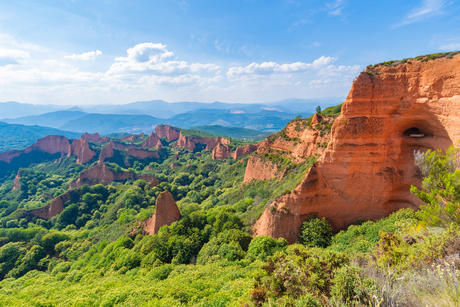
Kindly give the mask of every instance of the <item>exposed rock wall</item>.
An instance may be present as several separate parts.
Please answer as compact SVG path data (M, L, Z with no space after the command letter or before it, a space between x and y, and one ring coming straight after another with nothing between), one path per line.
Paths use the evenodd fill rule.
M105 143L110 141L110 139L106 136L105 136L101 138L102 139L97 142L99 143Z
M174 146L174 147L179 148L179 147L192 151L196 148L196 144L206 144L206 146L205 150L209 150L213 149L219 144L231 144L230 140L227 139L222 137L210 138L195 137L195 136L188 137L183 135L181 130L179 137Z
M161 193L158 197L156 201L155 214L150 218L145 221L143 225L144 229L148 234L153 235L157 233L162 226L166 225L170 225L180 219L181 215L177 206L170 192L166 191Z
M13 158L20 156L24 151L14 150L9 150L11 151L7 151L0 153L0 161L6 162L9 163L13 160Z
M230 147L226 145L223 145L219 143L213 150L211 156L213 160L220 160L227 159L231 154Z
M80 137L83 138L90 142L98 142L102 139L98 133L97 132L93 134L88 134L90 133L85 132L85 134Z
M315 124L310 124L307 119L294 120L289 123L282 132L276 134L269 137L261 143L257 145L257 153L275 153L287 157L296 162L300 162L311 156L324 154L327 146L331 140L331 135L330 130L325 128L334 121L334 118L328 117L323 117ZM269 161L265 161L261 155L253 155L248 162L245 175L245 183L253 179L260 180L270 179L279 175L277 172L279 167ZM314 116L310 122L313 123ZM252 146L251 150L255 149Z
M233 159L236 160L241 157L247 155L248 155L257 150L260 144L252 144L248 145L245 145L237 148L233 154L232 155Z
M181 132L180 135L178 139L174 145L174 147L179 148L183 148L187 150L192 151L194 150L196 146L194 142L188 137L184 136Z
M18 170L18 172L14 180L13 188L12 190L20 189L20 183L19 181L21 177L20 172L20 170Z
M114 156L113 141L111 142L109 142L101 151L99 159L99 162L103 162L105 159L110 158Z
M159 156L158 152L154 151L150 151L136 148L130 148L127 150L127 154L136 158L140 159L155 158L159 158Z
M162 148L162 144L160 139L156 134L152 132L147 140L144 141L141 145L141 147L150 149L153 148L160 149Z
M286 238L291 243L296 241L302 223L310 213L316 213L320 217L326 217L336 229L340 229L359 219L376 220L386 216L392 212L405 207L418 208L421 202L409 192L411 184L420 185L422 177L414 161L414 151L432 149L444 149L453 143L457 144L460 138L460 55L456 55L453 59L443 58L425 62L413 60L411 64L403 64L393 67L380 66L372 68L373 72L363 72L356 79L342 108L342 113L332 126L332 136L326 150L316 165L310 169L303 181L294 191L275 200L271 209L267 208L255 226L256 235L267 235ZM422 138L411 138L409 132L415 129L426 136Z
M79 176L76 181L70 183L70 188L74 188L82 186L85 184L92 185L100 184L104 185L108 185L115 181L124 181L136 179L143 179L150 182L155 182L154 186L155 185L159 184L158 180L151 176L145 175L139 176L133 173L129 172L116 172L108 167L102 161L95 166L89 169L82 172Z
M73 155L77 155L77 159L76 163L81 165L86 163L90 161L96 154L95 152L90 149L88 141L84 138L79 139L81 140L73 140L72 144L70 145L70 149L68 155L68 156Z
M170 126L164 125L159 125L155 127L155 133L159 138L163 138L165 137L169 141L177 140L179 138L180 134L180 130L178 130Z
M33 210L30 211L30 213L37 217L44 219L50 219L60 213L64 210L64 206L67 201L71 200L71 195L69 191L67 191L67 192L55 198L49 203L43 207Z

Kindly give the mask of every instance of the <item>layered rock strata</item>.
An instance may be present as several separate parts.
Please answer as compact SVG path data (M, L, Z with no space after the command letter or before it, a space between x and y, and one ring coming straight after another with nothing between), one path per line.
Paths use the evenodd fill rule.
M422 177L414 161L414 151L424 151L428 149L444 149L453 144L457 144L460 138L460 54L451 59L443 58L427 61L416 60L395 66L383 66L371 67L357 77L342 108L342 113L333 124L331 140L317 164L309 170L306 176L299 186L289 194L279 197L265 211L254 227L255 235L269 235L276 238L283 237L292 243L296 241L302 222L313 213L328 219L336 229L341 229L360 219L375 220L382 218L399 209L408 207L417 209L422 202L410 193L410 185L420 186Z

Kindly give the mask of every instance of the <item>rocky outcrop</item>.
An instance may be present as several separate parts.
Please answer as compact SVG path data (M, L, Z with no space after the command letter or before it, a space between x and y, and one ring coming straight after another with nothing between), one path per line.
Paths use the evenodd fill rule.
M160 149L162 148L162 144L160 139L155 133L151 132L150 136L141 144L141 147L150 149L153 148Z
M260 144L248 144L250 145L245 145L237 148L233 154L232 155L233 159L236 160L243 156L248 155L256 151L258 148Z
M331 131L330 129L335 118L323 116L320 122L323 124L312 124L314 117L310 120L306 119L299 119L293 120L280 132L270 136L264 141L258 145L257 150L258 154L251 156L248 162L244 179L247 182L253 179L260 180L273 178L279 175L276 171L280 168L266 159L263 154L274 154L289 158L297 163L304 161L307 158L316 155L322 155L325 151L331 139Z
M317 124L321 122L322 118L322 116L317 113L314 113L313 118L312 116L311 124Z
M137 138L137 136L135 135L129 135L131 136L126 136L121 138L121 141L128 141L132 142L136 140Z
M213 150L211 156L213 160L221 160L226 159L231 155L231 151L229 146L225 145L223 145L219 143Z
M0 153L0 161L7 162L5 163L10 163L14 158L19 156L25 151L14 150L10 150L12 151L7 151Z
M103 162L105 159L110 158L114 156L113 141L111 142L109 142L101 151L99 159L99 162Z
M85 134L80 137L83 138L90 142L98 142L102 139L98 133L97 132L94 134L90 134L86 132L85 133Z
M187 150L192 151L196 148L196 144L206 144L206 146L205 150L209 150L213 149L219 144L231 144L230 140L227 139L222 137L210 138L205 138L193 136L187 137L189 136L184 136L181 130L179 137L174 146L174 147L179 148L183 148Z
M130 148L127 150L127 154L136 158L141 159L145 159L150 158L148 159L155 158L159 159L159 155L158 152L154 151L150 151L136 148Z
M265 180L273 178L280 175L279 169L278 165L268 160L262 158L254 155L249 158L245 173L244 180L243 182L248 182L252 180Z
M20 183L19 181L21 177L20 172L20 170L18 170L18 172L14 180L13 188L12 190L20 189Z
M144 175L140 176L130 172L117 172L107 167L105 163L101 162L95 166L89 169L82 172L77 179L77 180L70 183L70 188L74 188L82 186L85 184L92 186L97 184L108 185L115 181L119 182L123 182L129 180L143 179L150 182L155 182L155 185L159 183L158 180L153 177L148 175Z
M37 217L48 220L52 218L63 211L64 210L64 206L67 201L71 200L71 195L70 191L67 191L67 192L55 198L49 203L43 207L38 209L32 210L31 209L30 213Z
M97 142L99 143L105 143L110 141L110 139L106 136L105 136L101 138L102 139Z
M165 125L159 125L155 127L155 134L160 138L165 138L169 141L177 140L179 138L180 134L180 130L177 129L173 127Z
M194 150L196 146L194 142L188 137L184 136L181 132L180 135L177 141L175 142L174 147L179 148L183 148L190 151L194 151Z
M89 144L86 138L82 138L79 140L73 140L72 144L70 145L70 149L68 155L69 156L73 155L77 155L77 159L76 163L81 165L86 163L90 161L96 154L95 152L90 149Z
M142 225L144 229L148 234L153 235L157 233L162 226L166 225L170 225L180 219L181 215L177 206L170 192L166 191L161 193L158 197L156 201L155 214L151 217L146 220Z
M444 149L453 143L457 144L460 138L460 54L451 59L443 58L427 61L413 60L401 65L371 67L357 77L342 108L342 113L333 124L331 140L317 164L309 170L303 181L292 192L277 199L265 211L254 227L256 235L267 235L286 238L291 243L296 241L302 223L309 215L314 213L321 217L326 217L333 225L335 229L341 229L359 219L377 220L399 209L408 207L416 209L422 202L408 191L412 185L420 186L422 177L414 161L414 151L432 149ZM424 136L415 138L414 134Z

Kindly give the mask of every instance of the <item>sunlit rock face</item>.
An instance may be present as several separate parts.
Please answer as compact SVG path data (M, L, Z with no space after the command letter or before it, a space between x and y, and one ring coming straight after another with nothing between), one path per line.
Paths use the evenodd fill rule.
M414 61L396 66L380 66L369 68L357 77L342 108L342 113L335 121L332 127L331 139L319 161L308 173L300 185L289 194L279 197L265 211L254 227L256 235L267 235L286 238L291 243L296 241L302 222L310 215L314 213L329 220L335 229L341 229L360 219L375 220L382 218L399 209L408 207L417 209L421 202L409 192L411 184L420 186L422 177L414 161L414 151L432 149L444 149L453 144L457 144L460 138L460 54L451 59L443 58L427 61Z

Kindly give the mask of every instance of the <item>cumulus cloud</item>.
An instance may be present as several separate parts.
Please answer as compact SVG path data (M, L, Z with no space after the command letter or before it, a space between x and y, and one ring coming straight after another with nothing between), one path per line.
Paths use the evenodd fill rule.
M111 65L108 74L123 74L136 73L164 75L165 74L185 74L189 72L197 72L203 70L218 70L219 66L212 64L204 64L198 63L190 64L185 61L165 61L174 55L174 53L167 50L165 45L160 43L156 44L152 43L143 43L137 45L134 47L127 50L127 57L115 57L115 63Z
M7 49L0 49L0 66L12 65L17 64L22 64L24 63L26 59L30 58L30 57L29 53L25 52L26 51Z
M252 63L245 67L232 67L228 70L227 75L230 78L234 76L243 75L266 75L278 73L286 74L287 73L297 73L304 72L312 68L317 69L321 67L330 64L337 59L333 57L329 57L323 56L310 63L297 62L288 64L279 64L275 62L264 62L260 64Z
M65 58L72 59L77 59L87 61L91 60L95 60L97 56L102 55L102 52L99 50L95 50L97 51L92 51L80 54L74 54L66 56L65 57Z

